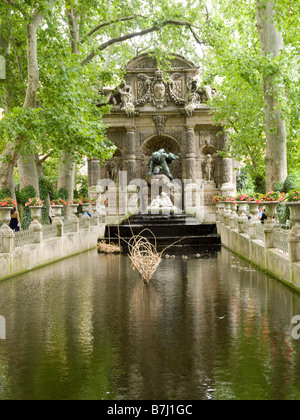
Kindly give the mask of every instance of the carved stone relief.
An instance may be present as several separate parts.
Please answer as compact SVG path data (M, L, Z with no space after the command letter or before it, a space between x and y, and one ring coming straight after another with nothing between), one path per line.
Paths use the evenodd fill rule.
M203 155L209 155L207 154L215 155L216 151L218 150L216 132L209 130L201 130L199 133L199 141L200 153Z
M162 137L164 133L165 126L167 118L168 117L160 115L159 115L152 116L156 126L157 132L158 137Z
M164 81L162 70L155 71L154 77L142 73L137 75L138 78L136 87L137 93L137 100L134 102L135 106L143 106L147 103L151 103L160 110L167 105L168 101L172 101L178 105L183 105L187 102L181 97L184 95L183 88L183 75L180 73L175 73L170 76L170 81L168 82Z

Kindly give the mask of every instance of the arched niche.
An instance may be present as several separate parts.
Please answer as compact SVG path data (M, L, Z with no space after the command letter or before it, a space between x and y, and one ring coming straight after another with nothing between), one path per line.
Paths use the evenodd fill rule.
M142 156L141 165L141 170L142 178L144 178L149 171L148 164L149 159L153 153L163 148L167 153L173 153L181 158L181 147L178 141L173 138L169 136L165 135L161 137L156 135L147 139L143 144L141 148L141 158ZM180 158L179 160L173 161L170 165L170 170L175 179L182 179L182 162Z

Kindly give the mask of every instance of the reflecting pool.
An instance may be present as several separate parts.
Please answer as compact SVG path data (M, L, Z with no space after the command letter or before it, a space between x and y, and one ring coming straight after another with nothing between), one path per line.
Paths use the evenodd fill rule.
M149 287L145 286L137 271L132 271L128 256L112 256L100 255L95 251L57 263L0 284L0 315L6 320L6 340L0 340L0 399L76 399L190 400L223 399L300 399L300 342L292 338L292 318L300 313L300 296L222 249L219 253L201 255L200 260L192 256L186 261L181 258L163 260Z

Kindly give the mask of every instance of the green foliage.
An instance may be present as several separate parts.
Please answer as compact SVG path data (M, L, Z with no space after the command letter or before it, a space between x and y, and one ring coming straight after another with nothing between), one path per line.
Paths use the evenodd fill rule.
M10 197L11 197L11 191L8 189L1 189L0 192L0 200Z
M50 200L57 198L57 194L53 187L52 183L47 179L45 178L39 178L39 184L40 198L45 201L49 195Z
M69 197L69 195L66 189L62 188L58 191L57 196L57 197L63 199L67 201Z
M290 174L283 183L278 183L274 185L274 191L288 193L294 190L295 190L299 191L300 187L300 180L299 175L295 174ZM282 203L278 203L280 204L277 207L277 211L279 219L281 224L286 224L286 221L289 220L290 216L290 212L289 207Z
M29 226L32 221L30 209L24 205L28 202L29 198L35 198L36 196L36 192L33 186L26 186L20 191L16 190L16 194L17 202L19 206L20 216L21 221L22 229L26 230Z
M293 190L298 189L300 188L300 178L296 174L292 174L288 176L283 185L283 192L287 193Z
M264 81L267 76L272 77L276 100L286 123L288 132L288 168L300 167L300 87L300 35L295 29L300 19L300 8L297 0L274 0L275 16L283 33L285 46L280 56L275 59L271 55L262 56L256 24L256 0L242 0L233 3L226 0L195 1L191 0L116 0L112 1L80 0L65 1L57 0L52 10L50 0L36 1L15 0L0 2L0 24L1 36L8 41L10 48L5 52L0 49L0 54L4 54L8 64L6 81L0 81L0 108L5 108L5 115L0 124L0 153L11 142L17 144L20 152L46 154L53 150L55 161L63 151L73 153L78 163L82 158L97 156L102 160L111 157L115 150L106 137L102 118L111 108L96 106L104 101L100 93L104 86L115 86L123 75L125 64L137 54L151 52L162 69L168 70L168 60L175 52L185 56L200 66L200 84L213 84L219 91L211 103L214 108L216 124L224 126L229 136L225 154L243 162L258 191L264 192L265 148L266 132L264 118ZM36 11L44 13L44 20L38 31L38 61L40 76L36 108L23 108L28 79L27 56L27 26ZM69 24L68 11L72 6L78 15L79 33L81 41L77 46L78 54L72 51L72 32ZM109 40L113 41L126 34L133 34L155 26L157 30L144 37L140 36L123 42L113 42L102 49L98 47ZM81 65L91 52L96 52L94 59L86 65ZM54 185L56 181L50 173L45 176ZM178 22L189 22L189 27ZM178 24L166 24L167 20Z
M239 194L253 194L255 191L255 186L252 178L251 175L247 169L248 168L244 168L238 173L237 178L237 190Z
M280 223L281 224L283 225L286 224L286 221L289 220L290 216L290 212L289 207L282 203L279 203L277 207L277 212Z
M77 173L75 181L76 187L76 188L74 191L74 198L77 199L81 197L87 197L88 195L88 180L87 176L83 175L78 175Z
M17 201L20 205L25 206L25 205L29 200L29 198L35 198L36 196L36 192L34 187L32 186L26 186L19 192L17 192Z
M275 190L273 191L280 192L284 192L284 182L279 182L275 183L273 189Z

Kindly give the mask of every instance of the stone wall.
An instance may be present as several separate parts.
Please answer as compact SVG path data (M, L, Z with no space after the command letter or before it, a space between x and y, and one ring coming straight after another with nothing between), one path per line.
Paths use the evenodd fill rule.
M93 249L97 246L97 241L99 237L104 237L105 231L105 225L104 223L97 226L93 226L88 229L82 229L77 233L65 233L63 237L56 237L43 240L42 243L34 244L28 244L17 248L9 254L0 253L0 281L10 277L18 275L71 256Z
M287 254L276 248L275 245L270 244L269 232L265 231L266 238L265 241L254 238L251 239L248 233L240 233L238 229L233 229L221 222L217 222L218 233L220 233L222 244L224 246L242 258L246 260L265 272L276 278L296 291L300 292L300 261L294 262L291 256L291 251ZM267 242L272 247L266 247ZM293 246L291 243L289 247Z

